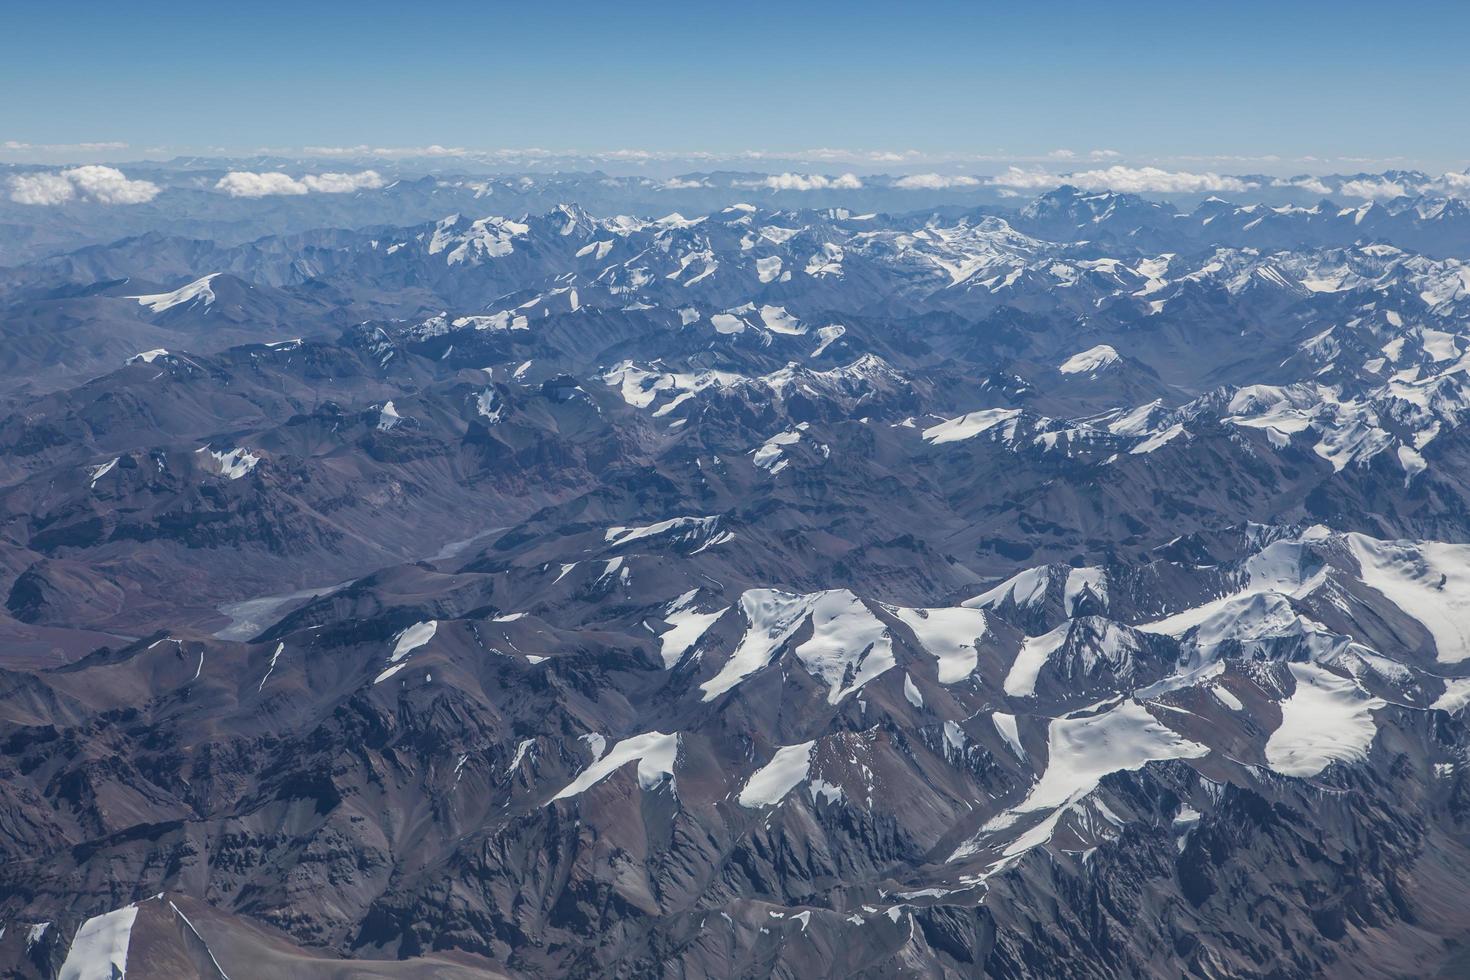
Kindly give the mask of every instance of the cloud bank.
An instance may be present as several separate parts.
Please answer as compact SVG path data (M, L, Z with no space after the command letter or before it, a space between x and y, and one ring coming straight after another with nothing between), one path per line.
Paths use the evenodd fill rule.
M1455 172L1447 172L1431 185L1432 189L1450 196L1470 196L1470 172L1465 173Z
M1029 171L1014 167L986 181L990 185L1013 190L1049 190L1065 184L1092 191L1111 190L1129 193L1195 193L1242 192L1257 187L1257 183L1237 177L1210 172L1200 173L1169 171L1154 167L1132 167L1117 165L1105 168L1076 172L1064 175L1037 171Z
M1338 191L1341 195L1371 200L1390 199L1406 195L1409 191L1403 184L1383 178L1349 180L1341 184Z
M863 182L854 173L846 173L834 178L817 174L807 175L787 172L780 174L767 176L764 180L744 185L764 188L776 191L807 191L833 189L840 190L853 190L862 188Z
M1287 179L1278 178L1272 181L1272 187L1296 187L1317 195L1327 196L1332 193L1332 188L1319 178L1308 176L1303 176Z
M142 204L152 200L162 191L159 186L149 181L128 179L123 173L115 168L99 165L85 165L56 172L17 175L9 178L10 200L21 204L39 206L55 206L75 200L110 205Z
M981 182L977 177L958 175L953 176L934 173L908 175L894 181L894 186L901 189L932 190L979 186Z
M260 198L270 196L298 196L313 193L347 193L384 187L385 181L376 171L368 170L354 174L342 173L326 173L295 178L279 172L230 171L215 184L215 189L237 198Z

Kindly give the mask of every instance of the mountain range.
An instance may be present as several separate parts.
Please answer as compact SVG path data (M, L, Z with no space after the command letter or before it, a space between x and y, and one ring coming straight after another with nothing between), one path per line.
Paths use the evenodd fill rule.
M644 191L606 187L580 204L547 200L596 178L537 175L522 199L419 180L388 208L352 195L305 195L277 233L217 216L130 218L124 238L45 223L6 234L0 293L0 970L17 977L512 977L1457 977L1465 971L1467 913L1455 898L1470 856L1470 212L1461 199L1409 194L1386 202L1165 200L1064 186L1025 202L938 202L919 211L736 201L656 216Z

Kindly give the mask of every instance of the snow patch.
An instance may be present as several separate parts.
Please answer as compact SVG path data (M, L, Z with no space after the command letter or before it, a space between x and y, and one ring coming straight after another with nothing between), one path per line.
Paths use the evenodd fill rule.
M1035 686L1041 670L1050 656L1063 646L1066 641L1072 625L1071 621L1066 621L1044 635L1025 638L1003 683L1003 690L1008 695L1016 697L1032 696L1035 692Z
M1433 639L1439 662L1458 663L1470 657L1470 545L1450 544L1436 542L1382 541L1355 532L1345 536L1350 550L1359 563L1362 582L1381 593L1408 616L1419 622Z
M392 400L388 400L380 407L379 418L376 427L379 431L386 431L392 429L401 422L401 417Z
M1022 803L989 821L977 836L959 846L949 860L959 860L979 852L989 835L1013 825L1022 814L1051 810L1045 819L1013 840L1003 851L1003 860L1011 860L1049 840L1061 816L1073 805L1095 790L1102 778L1114 772L1138 770L1152 761L1199 758L1210 753L1209 747L1186 739L1157 720L1141 703L1130 700L1102 713L1054 719L1048 729L1047 765L1045 772Z
M1017 418L1020 414L1020 409L989 409L969 413L929 427L923 430L922 436L925 441L935 445L945 444L971 439L1001 424Z
M242 447L237 447L224 453L209 450L209 454L215 461L219 468L220 474L230 480L236 480L244 477L250 473L260 461L260 457Z
M807 671L828 686L828 704L836 704L896 664L887 628L857 597L845 589L797 596L773 590L747 590L741 597L741 609L750 627L716 676L700 685L706 702L737 685L744 678L769 665L779 650L809 618L813 634L792 652Z
M752 808L775 805L807 778L815 740L779 748L770 761L751 776L737 797L737 801L742 807Z
M90 486L94 489L97 482L104 476L113 470L120 460L120 457L114 457L113 459L90 470Z
M1064 374L1093 374L1119 361L1121 357L1114 348L1106 344L1101 344L1074 355L1060 364L1058 370Z
M126 966L131 934L138 911L136 905L131 905L86 920L79 928L58 974L58 980L122 980L126 975Z
M1296 682L1294 694L1281 703L1282 720L1265 745L1265 757L1269 767L1282 775L1304 777L1317 775L1333 762L1353 762L1365 759L1377 730L1371 711L1386 706L1387 702L1366 694L1354 680L1341 677L1316 664L1292 663L1287 665Z
M713 533L718 526L719 518L715 516L703 517L677 517L646 526L634 527L614 526L606 530L604 540L609 547L620 547L633 542L668 536L678 542L697 540Z
M394 648L390 656L390 663L396 663L413 651L427 644L434 636L437 630L437 621L427 621L417 623L401 631L397 636Z
M702 613L689 606L698 590L694 589L687 592L674 601L664 613L664 619L672 628L659 635L661 657L666 668L672 669L689 649L695 645L715 622L727 612L729 607L724 607L709 613Z
M206 308L215 301L215 295L210 287L210 282L220 274L216 273L205 276L170 292L129 297L156 314L181 305L197 301Z
M988 621L984 611L967 608L916 608L886 607L913 632L920 645L938 660L938 679L941 684L952 684L962 681L971 675L978 665L978 645L988 632Z
M666 778L673 779L680 735L653 731L620 741L609 751L586 769L569 785L552 797L552 801L575 797L605 779L627 763L637 760L637 777L640 788L649 790L657 786Z

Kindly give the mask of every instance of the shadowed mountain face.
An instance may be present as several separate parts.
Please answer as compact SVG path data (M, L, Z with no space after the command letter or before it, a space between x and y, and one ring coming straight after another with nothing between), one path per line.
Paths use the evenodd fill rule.
M1019 208L890 215L732 205L695 217L629 218L575 207L218 241L149 234L0 270L0 968L18 976L437 977L1178 977L1434 976L1454 969L1470 914L1456 898L1470 869L1470 489L1470 242L1459 206L1276 207L1205 201L1192 210L1064 188Z

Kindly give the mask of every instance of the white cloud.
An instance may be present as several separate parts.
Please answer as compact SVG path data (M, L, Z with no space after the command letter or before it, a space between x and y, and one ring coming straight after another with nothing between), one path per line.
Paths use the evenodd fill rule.
M1118 151L1110 149L1096 149L1089 152L1089 157L1094 160L1111 160L1120 158L1123 155Z
M602 159L624 161L647 162L656 158L656 154L652 151L635 148L624 148L601 151L594 155Z
M849 160L853 160L860 154L856 151L841 148L819 147L788 154L789 158L810 161L823 161L827 162ZM774 155L771 151L758 151L763 154Z
M1230 154L1211 154L1207 155L1193 154L1182 154L1163 158L1173 162L1193 164L1204 163L1218 165L1243 166L1250 166L1279 163L1282 158L1277 154L1250 155Z
M228 173L216 183L215 189L237 198L257 198L269 196L298 196L310 193L347 193L367 189L375 189L384 186L384 180L376 171L368 170L356 174L338 173L325 173L318 175L307 175L298 179L279 172L251 172L235 171Z
M921 154L914 150L900 151L869 151L867 159L877 163L898 163L920 158Z
M404 156L411 157L455 157L464 155L469 151L459 147L447 147L437 144L421 147L399 148L376 148L372 151L373 155L387 158Z
M669 190L681 190L688 189L707 188L711 186L707 181L695 178L691 178L673 177L665 181L662 185L663 188Z
M1427 187L1449 196L1463 197L1470 196L1470 173L1447 172Z
M321 193L348 193L360 190L378 189L384 186L385 180L375 171L367 170L355 174L339 173L328 173L304 176L301 181L309 191Z
M1130 193L1180 193L1241 192L1254 188L1257 184L1237 177L1212 173L1195 173L1180 171L1168 171L1153 167L1131 167L1116 165L1111 167L1062 175L1036 171L1027 171L1012 167L1002 174L989 179L987 183L998 187L1028 190L1050 189L1067 184L1086 190L1113 190Z
M82 195L104 204L137 204L152 201L162 189L150 181L130 180L120 171L115 168L101 165L87 165L62 171L61 175L71 180L77 187Z
M75 198L75 187L71 181L57 174L41 173L15 176L10 179L10 199L17 203L28 205L47 206L60 204Z
M16 203L47 206L62 204L75 198L107 205L145 204L162 192L159 186L149 181L129 179L116 168L98 165L86 165L56 172L18 175L10 179L10 199Z
M337 157L362 156L371 152L371 148L364 144L353 147L306 146L301 149L304 154L310 156ZM275 151L268 148L261 148L257 150L259 156L272 155Z
M306 155L325 157L364 157L373 156L383 158L452 157L468 155L470 151L456 147L446 147L436 144L420 147L372 147L364 144L350 147L308 146L301 149Z
M1013 166L1004 173L987 179L986 183L993 186L1026 190L1054 189L1067 181L1062 176L1038 171L1025 171Z
M90 152L127 149L129 144L115 141L103 142L85 142L69 144L34 144L22 141L6 140L0 147L7 151L44 152Z
M863 185L860 179L853 173L847 173L835 178L830 178L823 175L806 175L787 172L769 176L754 185L773 190L808 191L815 190L834 189L845 190L860 189Z
M962 187L972 187L980 185L980 180L972 176L958 175L953 176L934 173L910 175L900 178L893 183L895 187L905 189L917 189L932 190Z
M1293 187L1301 189L1313 194L1325 196L1332 194L1331 188L1318 177L1303 176L1288 179L1280 178L1274 179L1270 185L1274 187Z
M270 172L265 173L245 172L229 172L215 184L215 189L223 191L232 197L243 198L254 198L278 195L303 195L309 192L304 184L284 173Z
M1343 182L1337 192L1346 196L1372 200L1387 199L1403 196L1409 191L1401 184L1382 178L1367 178Z

